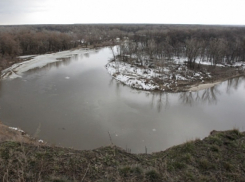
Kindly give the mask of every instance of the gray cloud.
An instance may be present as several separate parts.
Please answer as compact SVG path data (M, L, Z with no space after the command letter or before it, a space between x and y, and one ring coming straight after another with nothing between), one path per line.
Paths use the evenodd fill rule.
M47 0L11 0L1 0L0 3L0 13L3 14L11 14L28 13L42 11L48 11Z
M245 12L243 9L245 5L245 0L184 0L126 0L122 1L116 0L41 0L0 0L0 25L7 24L18 24L63 23L142 23L164 23L187 24L245 24Z

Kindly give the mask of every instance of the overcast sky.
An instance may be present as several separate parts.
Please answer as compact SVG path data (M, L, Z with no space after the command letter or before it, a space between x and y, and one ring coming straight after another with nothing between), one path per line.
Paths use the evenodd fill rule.
M148 23L181 24L212 24L245 25L245 0L119 0L41 0L0 0L0 25L23 24L62 24L85 23Z

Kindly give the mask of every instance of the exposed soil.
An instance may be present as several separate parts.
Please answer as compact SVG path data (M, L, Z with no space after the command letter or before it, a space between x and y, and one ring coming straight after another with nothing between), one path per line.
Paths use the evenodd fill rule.
M40 142L36 139L32 137L26 133L24 131L17 128L12 128L5 125L0 122L0 142L9 141L21 142L34 144L38 144L39 145L43 143L41 142Z
M231 67L223 67L201 66L203 67L208 70L209 70L210 74L213 77L209 78L204 78L201 80L195 80L188 83L179 83L178 86L173 89L174 92L183 91L196 91L204 89L209 88L219 83L227 80L233 78L243 76L245 75L245 70L237 68Z
M211 132L210 136L202 140L189 141L181 145L172 147L164 151L151 154L134 154L128 153L124 150L115 146L102 147L94 150L82 151L66 148L62 148L53 146L41 145L36 145L18 142L0 142L0 180L3 181L199 181L245 181L245 133L235 129L230 131L219 132L215 131Z

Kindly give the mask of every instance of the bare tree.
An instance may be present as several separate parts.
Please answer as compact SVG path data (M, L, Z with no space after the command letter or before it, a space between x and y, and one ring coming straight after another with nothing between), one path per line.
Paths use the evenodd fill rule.
M185 41L186 45L186 55L189 67L189 68L194 69L195 69L195 62L197 57L198 57L200 49L200 43L197 39L193 38L189 39L188 39Z

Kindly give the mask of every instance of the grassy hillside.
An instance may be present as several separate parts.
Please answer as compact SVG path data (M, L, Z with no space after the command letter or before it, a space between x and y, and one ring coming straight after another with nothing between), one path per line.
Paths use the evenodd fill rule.
M82 151L72 149L33 144L22 143L10 141L0 143L0 181L94 181L172 181L245 181L245 133L237 130L218 132L215 131L211 132L210 136L202 140L189 141L181 145L172 147L164 151L151 154L131 154L115 146L102 147L94 150Z

